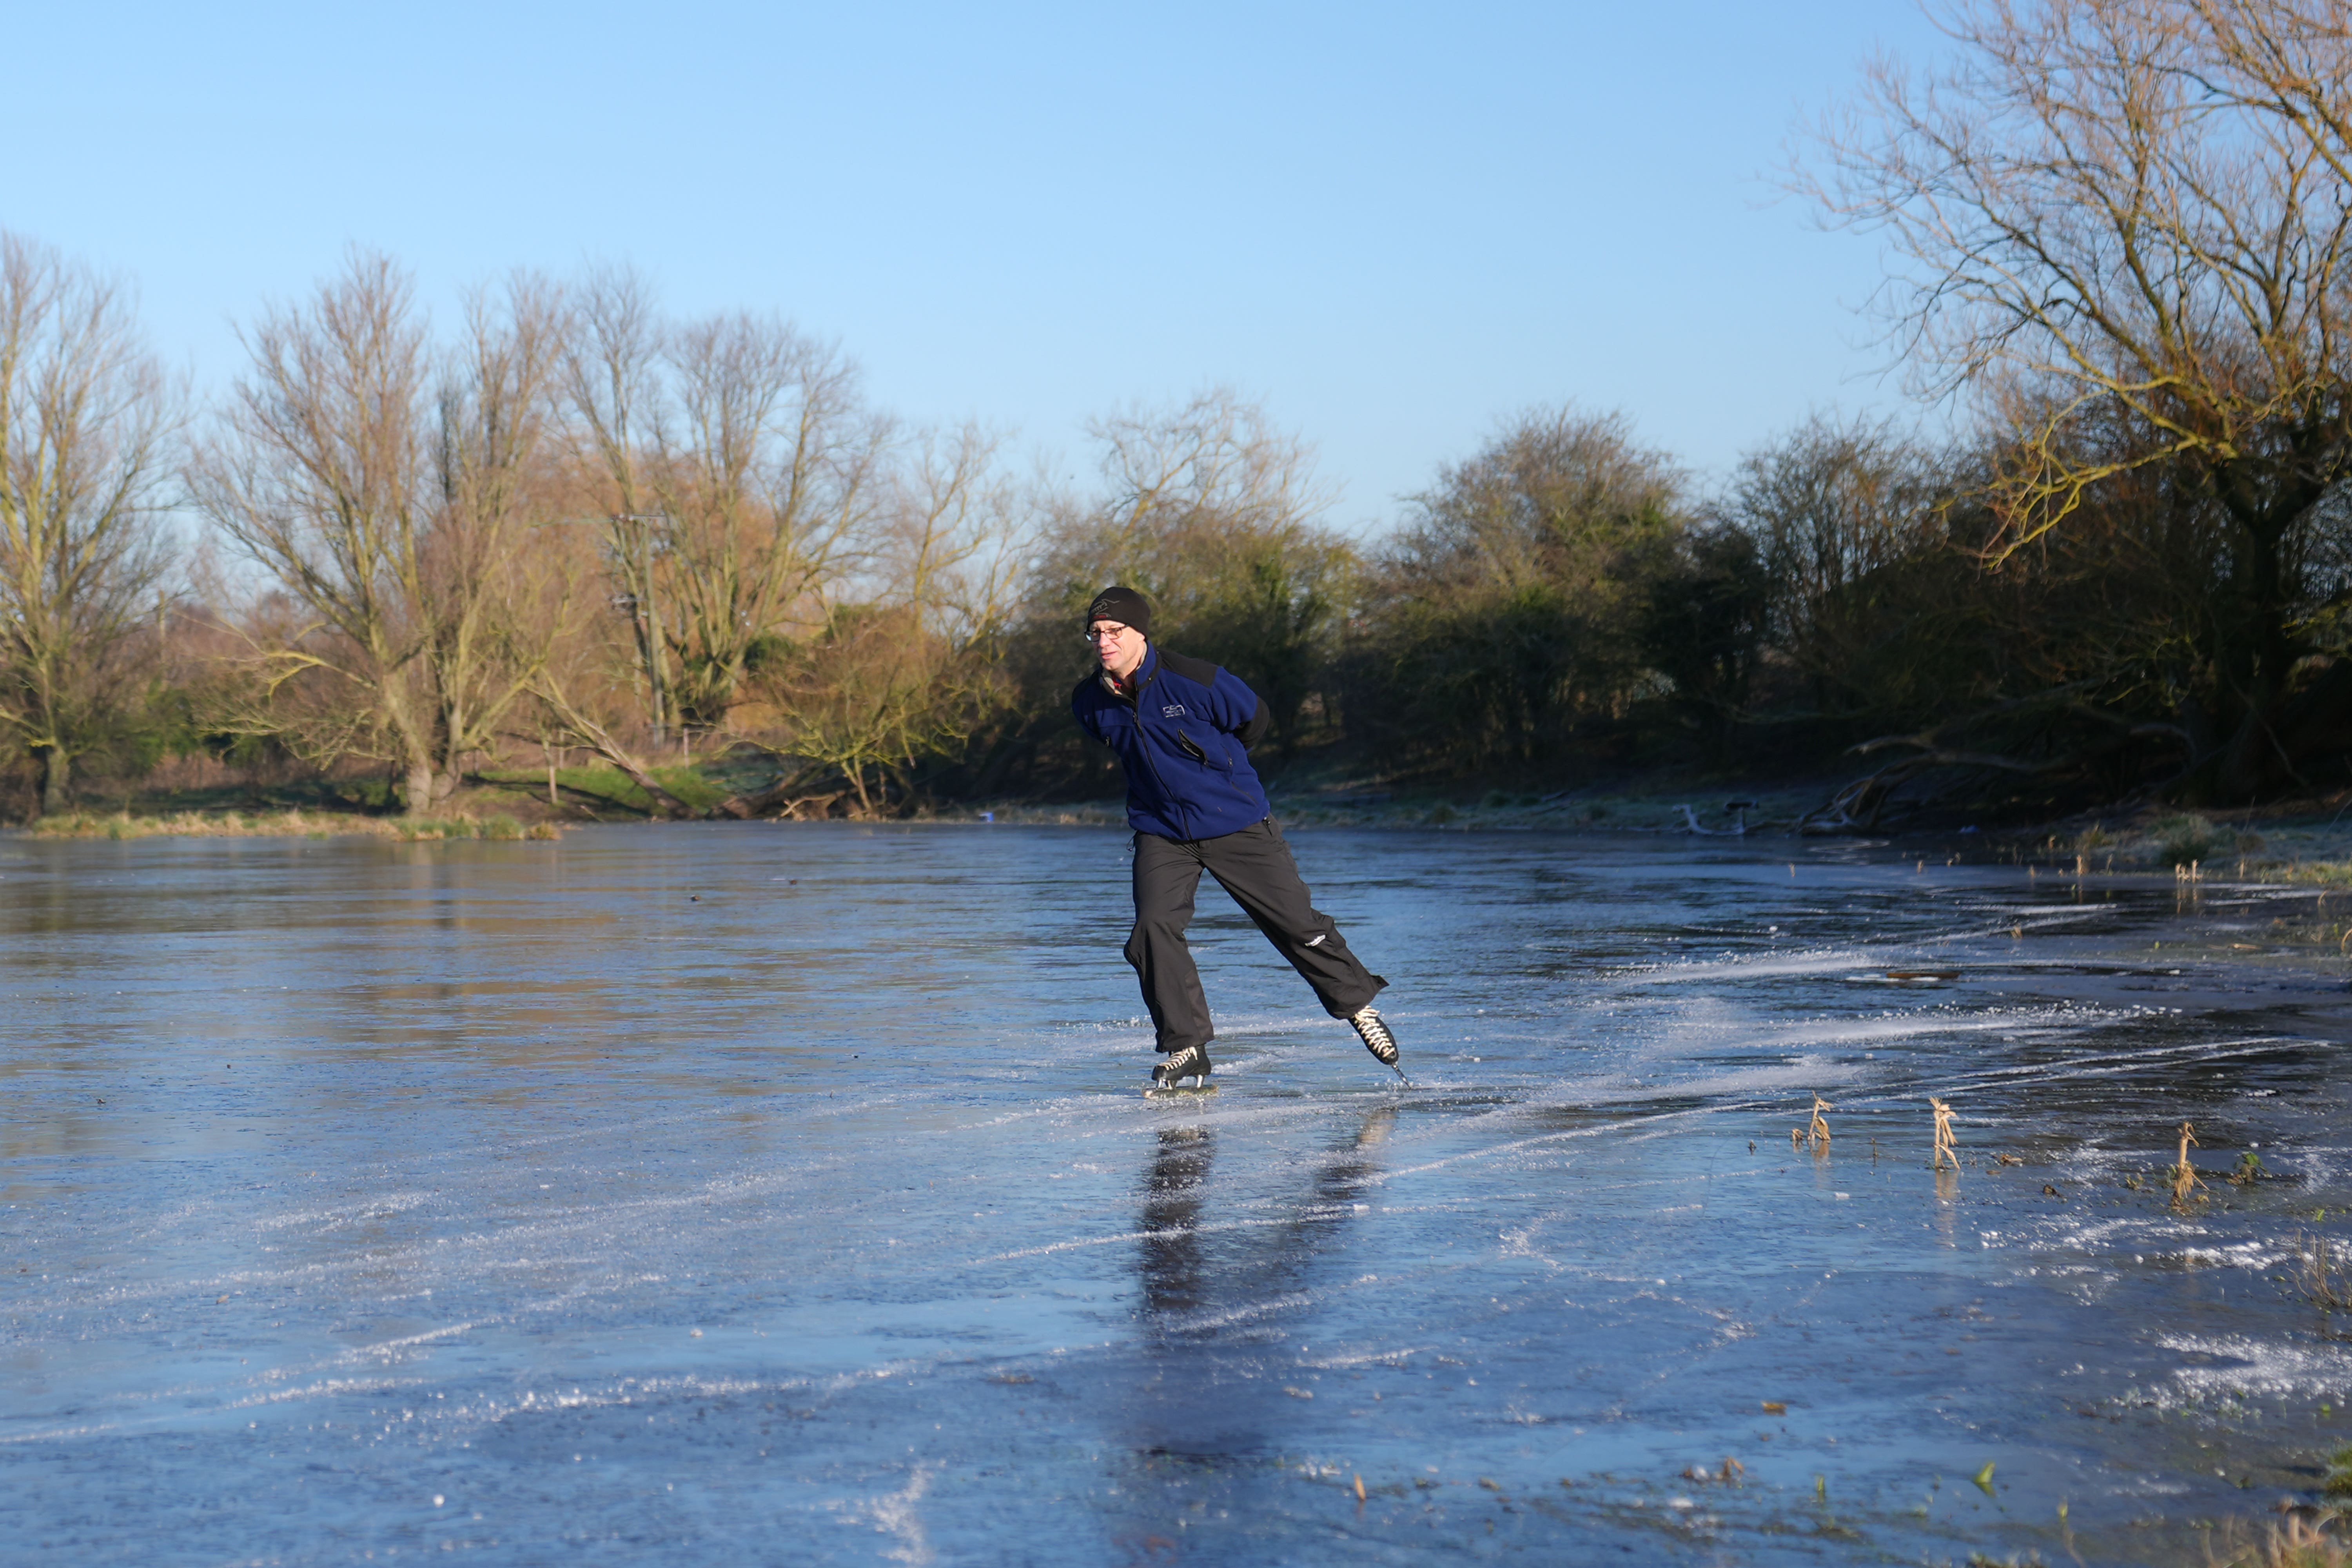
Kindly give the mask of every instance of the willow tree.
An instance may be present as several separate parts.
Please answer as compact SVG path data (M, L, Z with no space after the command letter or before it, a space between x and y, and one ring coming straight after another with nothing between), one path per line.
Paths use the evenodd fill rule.
M2329 503L2352 470L2352 294L2345 269L2352 234L2352 36L2340 5L2289 0L1960 0L1940 18L1957 50L1929 70L1881 58L1842 113L1818 126L1799 179L1828 221L1885 235L1893 262L1879 304L1922 393L1971 395L2001 437L1985 554L1992 563L2157 491L2210 537L2208 630L2174 675L2180 719L2196 753L2185 782L2195 794L2241 799L2297 776L2302 737L2328 736L2352 710L2352 662L2315 668L2351 584L2322 568L2340 509Z
M1014 495L997 468L998 441L976 426L922 435L890 466L877 489L877 523L861 575L869 594L832 602L816 635L779 647L764 686L787 733L780 749L801 764L772 795L835 778L845 782L861 816L874 814L893 784L904 798L912 792L918 767L956 755L1009 696L998 648L1012 613L1020 531Z
M41 763L39 810L52 814L67 807L74 759L102 744L118 726L139 685L135 654L169 558L159 528L180 424L177 399L141 341L129 298L116 284L19 236L0 231L0 731Z

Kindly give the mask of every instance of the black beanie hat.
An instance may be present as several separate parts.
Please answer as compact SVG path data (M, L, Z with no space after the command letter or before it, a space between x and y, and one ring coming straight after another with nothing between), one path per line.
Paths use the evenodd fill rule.
M1150 605L1141 594L1130 588L1115 585L1104 589L1094 597L1086 612L1085 627L1089 630L1097 620L1108 620L1124 625L1150 636Z

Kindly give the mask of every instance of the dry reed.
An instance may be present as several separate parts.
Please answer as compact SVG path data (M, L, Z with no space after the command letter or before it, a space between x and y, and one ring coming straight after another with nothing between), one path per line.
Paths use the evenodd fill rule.
M2172 1184L2171 1207L2177 1212L2185 1212L2189 1208L2192 1193L2206 1185L2189 1162L2189 1150L2193 1146L2199 1146L2190 1122L2184 1121L2179 1127L2179 1142L2178 1160L2171 1175Z
M1953 1169L1959 1168L1951 1125L1952 1110L1944 1100L1931 1097L1930 1102L1934 1114L1934 1143L1930 1168L1940 1169L1946 1157L1949 1156Z

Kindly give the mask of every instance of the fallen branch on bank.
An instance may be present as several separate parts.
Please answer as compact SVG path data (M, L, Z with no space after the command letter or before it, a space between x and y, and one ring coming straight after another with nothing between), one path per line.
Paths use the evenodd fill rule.
M651 816L694 819L706 815L665 788L636 756L622 745L608 731L572 702L560 683L544 676L530 688L566 733L618 769L646 795L652 804Z
M1914 748L1914 754L1901 757L1839 790L1827 804L1799 819L1798 832L1809 836L1875 830L1896 789L1922 773L1939 769L2010 773L2023 776L2065 773L2111 755L2137 740L2162 739L2189 746L2189 733L2177 724L2134 721L2072 698L2053 703L2044 697L2013 700L1926 731L1877 737L1848 748L1847 755L1866 756L1897 747ZM1968 729L2004 716L2011 718L2040 707L2051 718L2068 717L2093 721L2107 731L2097 742L2057 755L2035 760L1963 747L1954 742Z

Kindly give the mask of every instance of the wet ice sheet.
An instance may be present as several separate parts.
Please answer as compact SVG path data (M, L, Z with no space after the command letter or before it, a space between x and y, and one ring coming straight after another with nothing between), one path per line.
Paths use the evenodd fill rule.
M2273 940L2310 895L2047 879L1780 843L1729 849L1534 836L1298 834L1306 873L1391 991L1415 1087L1396 1087L1213 892L1196 941L1222 1029L1213 1097L1138 1095L1149 1040L1124 963L1125 841L1097 830L745 826L581 832L553 846L218 841L0 846L0 989L15 1024L1 1101L0 1537L22 1561L341 1562L430 1550L504 1561L703 1556L853 1562L1253 1562L1684 1552L1756 1563L2059 1552L2062 1500L2085 1560L2143 1561L2202 1519L2261 1512L2343 1439L2352 1359L2281 1277L2294 1233L2345 1201L2343 969ZM2176 1216L2145 1186L2185 1117L2217 1171L2253 1143L2280 1176ZM1927 1094L1951 1098L1973 1163L1938 1179L1926 1169ZM1831 1152L1790 1150L1817 1090L1835 1105Z

